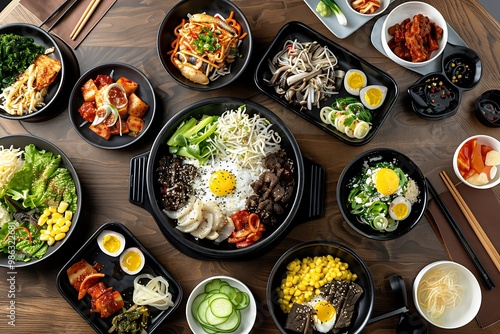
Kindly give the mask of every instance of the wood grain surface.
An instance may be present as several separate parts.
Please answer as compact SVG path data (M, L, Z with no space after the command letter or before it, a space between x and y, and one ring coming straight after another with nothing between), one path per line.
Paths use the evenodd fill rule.
M157 333L189 333L184 308L189 293L199 281L213 275L230 275L244 281L255 295L258 306L257 319L253 333L276 333L277 329L268 313L265 292L268 276L276 260L289 248L303 241L325 238L339 242L356 251L367 264L373 276L376 292L373 316L395 309L395 302L387 278L396 273L405 279L411 309L415 310L410 293L413 280L420 269L430 262L447 259L447 254L425 217L411 232L396 240L381 242L361 237L345 223L337 207L335 191L339 176L346 163L367 149L387 147L403 152L415 162L441 193L446 190L438 174L445 169L453 179L452 156L458 144L470 135L486 134L500 139L500 130L483 126L473 114L474 103L482 92L499 88L500 25L474 0L425 0L438 9L466 43L481 56L483 67L483 75L479 85L464 94L458 113L453 117L438 121L428 121L418 117L411 109L406 91L420 76L395 64L376 50L370 42L370 34L375 20L370 21L346 39L341 40L332 35L301 0L234 0L235 4L245 13L251 25L255 44L252 64L234 85L218 91L204 93L187 90L174 82L162 68L156 52L156 32L163 18L176 1L170 0L119 0L75 51L82 73L100 63L111 61L125 62L139 68L150 80L156 89L161 117L143 140L129 148L117 151L102 150L85 143L73 129L66 111L45 122L34 123L0 120L0 135L28 133L48 139L69 156L77 171L84 189L85 217L79 221L71 242L48 262L16 271L16 327L7 326L7 270L0 268L0 333L7 333L82 333L91 333L92 329L59 294L55 285L55 277L62 266L100 225L111 220L124 223L181 284L184 292L183 302L170 319L161 325ZM297 224L283 241L265 255L240 261L204 261L193 259L183 254L167 242L148 212L130 203L128 199L130 158L148 151L161 126L180 110L196 101L215 96L231 96L252 100L272 110L289 126L296 138L304 155L325 167L327 174L325 213L322 218ZM301 21L394 77L401 92L395 107L373 140L362 147L350 146L325 133L258 91L253 82L253 73L257 62L272 39L281 27L289 21ZM39 20L15 1L0 14L0 24L23 22L39 24ZM366 326L365 333L395 333L398 316ZM500 334L500 323L482 329L473 321L453 333ZM429 325L429 333L445 333L450 332ZM389 11L403 1L397 0L389 7ZM500 200L500 185L493 191Z

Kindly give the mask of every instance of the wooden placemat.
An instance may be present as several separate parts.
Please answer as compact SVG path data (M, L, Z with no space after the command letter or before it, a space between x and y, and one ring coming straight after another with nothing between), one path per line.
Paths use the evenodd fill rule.
M95 11L77 37L75 41L69 37L75 26L84 12L91 0L72 0L56 14L51 20L46 23L46 27L50 27L57 19L61 15L65 8L69 7L73 2L78 2L57 24L51 31L63 40L74 49L76 49L113 5L117 0L101 0ZM65 1L63 0L20 0L21 4L38 18L43 21L60 5Z
M500 273L475 234L449 191L439 194L442 199L473 249L491 277L496 286L491 290L486 290L477 270L472 263L437 204L432 199L428 204L426 216L430 223L433 224L451 260L460 263L469 269L477 277L482 293L482 303L476 321L481 328L485 328L500 321ZM500 249L500 206L492 190L480 190L469 187L462 183L456 186L458 190L497 250Z

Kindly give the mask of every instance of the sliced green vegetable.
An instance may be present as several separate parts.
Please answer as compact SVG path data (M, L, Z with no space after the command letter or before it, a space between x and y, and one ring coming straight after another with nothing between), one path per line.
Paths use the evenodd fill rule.
M345 26L347 25L347 19L346 17L340 8L336 3L334 0L320 0L323 2L328 6L335 15L340 25Z

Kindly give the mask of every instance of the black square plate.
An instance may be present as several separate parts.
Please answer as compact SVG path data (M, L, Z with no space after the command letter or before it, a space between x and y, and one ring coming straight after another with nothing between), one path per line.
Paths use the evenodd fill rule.
M68 262L59 272L56 279L56 283L58 291L83 319L98 333L107 334L109 330L112 326L111 322L114 315L104 319L97 314L91 312L91 301L90 296L86 296L82 299L78 301L78 291L71 286L67 274L67 269L75 263L84 258L91 266L97 261L103 268L99 271L105 274L101 281L108 287L111 287L120 292L125 303L125 308L132 306L133 282L136 275L130 275L126 274L120 269L119 262L119 257L112 257L105 254L101 251L97 243L97 237L104 230L111 230L122 234L125 238L126 243L125 248L136 247L142 251L145 257L145 265L143 269L139 274L148 273L156 277L161 275L168 281L169 285L168 290L172 295L173 306L164 311L148 306L150 313L150 321L147 330L148 333L152 333L180 304L182 300L183 294L181 286L170 274L149 252L129 230L124 225L114 222L109 222L101 226L93 235Z
M254 79L258 88L281 104L318 127L337 138L345 143L356 146L363 145L369 142L373 138L392 109L395 104L399 94L398 86L395 80L386 73L315 31L300 22L290 22L283 26L274 39L258 64ZM346 72L350 69L358 69L364 72L367 77L368 85L382 85L387 87L388 89L386 98L382 106L373 111L372 128L365 138L359 139L351 138L335 129L332 125L328 125L322 122L319 114L320 108L315 107L311 110L301 110L300 106L290 104L276 93L273 87L268 86L268 81L273 76L268 66L268 60L283 49L286 40L296 40L303 42L309 42L316 41L332 50L337 58L339 68ZM322 106L327 106L332 104L336 98L349 95L343 86L339 93L330 97L327 101L323 102Z

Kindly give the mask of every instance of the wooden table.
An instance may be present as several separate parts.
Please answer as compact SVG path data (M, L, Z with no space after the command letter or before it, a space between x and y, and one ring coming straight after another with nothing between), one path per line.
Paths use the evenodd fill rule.
M232 96L252 100L265 106L282 118L295 135L304 155L324 166L327 174L325 213L322 218L297 225L280 244L263 256L238 262L195 260L183 254L167 242L148 212L130 203L128 199L129 162L132 157L149 150L156 134L151 132L138 146L118 151L102 150L89 145L80 138L72 127L66 111L46 122L34 123L0 120L0 135L28 133L45 138L55 144L67 154L77 170L84 189L88 218L78 222L80 234L74 236L63 252L48 262L16 271L16 327L7 326L6 310L8 301L5 269L1 268L0 291L1 316L0 332L31 333L35 331L43 333L55 332L82 333L93 332L87 324L56 291L55 278L60 268L96 229L105 222L114 221L124 223L181 284L184 292L183 302L171 318L160 326L159 333L189 333L184 313L184 306L190 291L198 282L212 275L231 275L245 282L254 293L259 308L254 333L277 333L267 309L265 291L268 275L275 261L289 248L302 241L329 238L354 249L367 263L373 276L376 292L373 315L394 310L394 299L386 279L397 273L404 278L409 292L417 272L429 262L447 259L447 255L425 217L410 233L396 240L381 242L362 238L345 223L337 207L335 192L338 177L345 165L355 156L366 150L379 147L388 147L401 151L416 162L428 178L436 184L439 192L446 190L437 175L442 169L452 174L452 156L458 144L470 135L485 134L499 138L500 130L482 126L473 114L474 103L483 91L499 88L500 25L474 0L426 0L438 9L469 46L480 54L483 64L483 75L479 85L464 95L459 111L455 116L441 121L428 121L420 118L411 110L406 91L420 76L397 65L378 52L371 44L369 36L375 19L342 41L328 31L301 0L234 1L246 15L252 27L255 41L254 64L280 28L288 21L301 21L388 73L396 79L401 93L394 109L373 140L362 147L349 146L323 132L258 91L253 83L251 66L235 85L215 92L203 93L187 90L174 83L160 65L156 52L156 31L162 19L175 2L171 0L119 0L76 51L82 73L100 63L108 61L120 61L136 66L150 79L165 110L162 119L162 125L179 110L195 101L215 96ZM20 22L41 23L15 0L0 15L1 24ZM398 317L393 317L365 327L367 333L394 333ZM473 321L454 333L500 333L500 323L483 330ZM429 333L443 333L448 332L429 325ZM500 185L493 190L500 199ZM390 8L403 1L397 0ZM412 310L413 302L409 295Z

